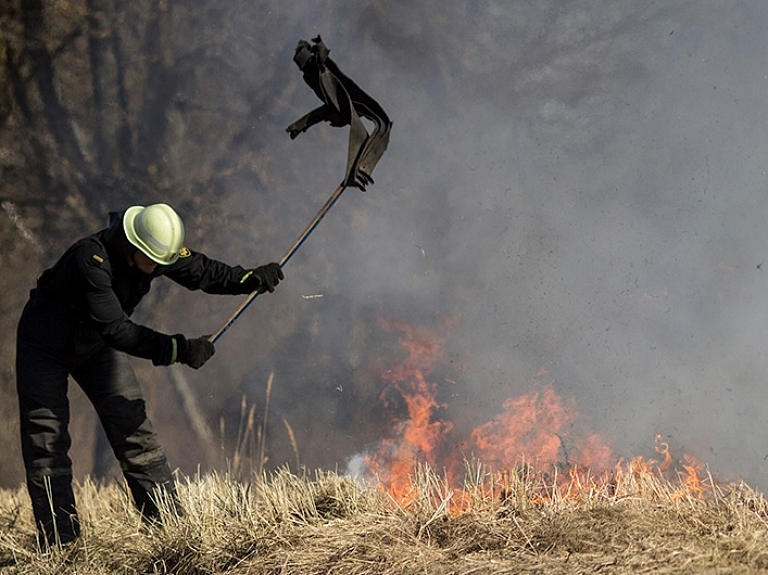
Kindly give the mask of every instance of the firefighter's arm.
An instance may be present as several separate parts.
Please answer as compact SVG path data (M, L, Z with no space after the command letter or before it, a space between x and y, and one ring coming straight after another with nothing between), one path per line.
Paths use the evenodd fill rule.
M102 338L109 346L134 356L151 360L156 365L169 365L178 360L180 339L176 336L166 335L131 321L125 313L112 287L112 274L109 260L98 254L94 254L89 257L80 258L79 262L88 312Z
M164 271L164 275L188 289L193 290L201 290L210 294L227 294L234 295L251 293L262 287L270 291L274 291L274 287L283 278L283 274L278 264L270 264L251 269L247 269L240 266L232 266L208 257L201 253L192 251L185 247L181 251L179 259Z

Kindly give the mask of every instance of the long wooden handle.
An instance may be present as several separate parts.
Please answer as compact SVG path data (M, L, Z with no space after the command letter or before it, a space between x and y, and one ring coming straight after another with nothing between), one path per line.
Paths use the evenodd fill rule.
M346 188L346 185L340 184L308 225L279 261L281 269L285 265L306 240L336 202ZM216 331L208 337L209 341L216 343L218 339L222 336L258 296L266 291L263 287L249 294L243 302L238 307Z

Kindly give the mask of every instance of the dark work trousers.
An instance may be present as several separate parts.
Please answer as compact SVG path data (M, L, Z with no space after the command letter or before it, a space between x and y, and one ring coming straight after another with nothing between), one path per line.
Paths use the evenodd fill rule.
M90 338L87 343L77 341L77 326L71 326L71 317L56 304L34 295L26 306L19 324L17 343L17 387L20 410L21 443L29 490L40 542L44 545L69 542L81 533L72 486L72 462L68 455L71 439L68 430L70 414L67 392L69 375L81 387L95 408L137 507L148 520L160 518L155 498L163 492L176 505L174 481L164 453L148 417L141 389L126 355Z

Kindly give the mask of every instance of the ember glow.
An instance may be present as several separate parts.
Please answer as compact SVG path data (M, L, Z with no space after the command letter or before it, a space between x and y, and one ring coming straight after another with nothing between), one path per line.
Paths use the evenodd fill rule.
M444 475L461 510L466 510L466 498L462 496L462 481L470 459L479 462L495 477L496 488L489 492L496 496L503 490L504 476L523 465L549 480L548 490L554 488L560 496L573 492L573 486L626 484L644 477L656 477L679 482L681 495L704 496L712 484L703 479L703 464L688 454L676 461L662 435L657 435L654 447L657 456L652 458L635 457L627 460L615 454L599 434L574 431L580 418L575 400L565 398L558 393L553 382L533 382L531 391L504 401L498 414L488 421L474 427L465 442L452 436L454 425L439 416L446 406L438 401L438 384L429 380L429 374L441 359L443 338L402 322L386 321L384 328L402 333L400 343L405 354L404 359L381 375L386 387L380 398L385 408L392 408L396 402L393 393L406 407L407 415L394 421L391 436L383 439L363 457L362 471L366 478L376 483L401 504L407 504L414 498L413 481L421 468L427 467ZM449 446L463 445L460 451Z

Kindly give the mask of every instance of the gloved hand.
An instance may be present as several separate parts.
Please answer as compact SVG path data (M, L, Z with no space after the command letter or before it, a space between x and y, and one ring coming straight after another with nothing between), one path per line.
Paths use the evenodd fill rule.
M192 339L186 339L182 334L177 334L175 337L177 344L177 361L193 368L198 369L210 359L215 354L215 347L213 343L208 340L208 336L203 336Z
M282 270L279 264L274 262L263 266L258 267L249 271L240 282L245 285L249 293L251 293L263 287L271 293L275 291L275 287L284 277Z

